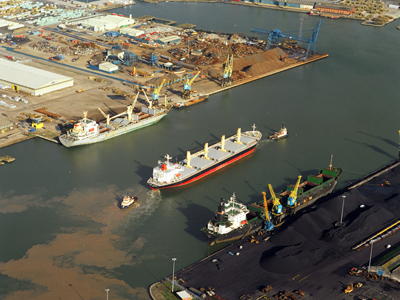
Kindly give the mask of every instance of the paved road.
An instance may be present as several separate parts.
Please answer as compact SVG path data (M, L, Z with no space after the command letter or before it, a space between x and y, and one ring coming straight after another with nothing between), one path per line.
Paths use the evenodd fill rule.
M253 295L254 300L260 295L262 286L269 285L273 286L270 296L280 291L300 289L306 292L306 299L326 300L349 299L399 299L400 284L387 280L379 281L351 276L347 273L353 267L368 266L371 247L358 252L350 250L353 246L397 220L400 215L400 167L397 167L350 191L345 189L334 195L320 200L316 206L298 214L288 221L267 241L260 240L260 244L250 244L248 240L242 240L198 263L176 273L177 278L182 278L186 283L186 287L214 287L217 294L224 299L238 299L242 295ZM400 238L400 230L384 240L374 245L372 259L385 251L387 244L396 244ZM345 227L337 228L332 225L340 219L342 194L347 195L344 210ZM362 282L364 286L350 294L344 294L343 289L352 282ZM387 179L392 183L391 187L381 187L380 183ZM221 258L223 262L211 262L215 258ZM223 270L218 270L217 264L223 265ZM241 253L237 256L228 254L229 251L233 253ZM363 210L358 206L365 204Z

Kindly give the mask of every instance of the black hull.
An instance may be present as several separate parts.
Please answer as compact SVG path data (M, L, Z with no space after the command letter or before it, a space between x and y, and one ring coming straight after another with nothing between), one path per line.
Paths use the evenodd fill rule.
M319 199L327 195L333 191L337 183L336 179L325 183L321 186L315 188L315 190L310 190L305 194L298 197L298 201L299 205L293 208L287 207L281 215L272 215L271 218L272 223L276 226L279 226L283 222L289 217L299 211L315 203ZM241 239L258 231L264 227L264 223L265 221L258 216L256 216L245 225L241 228L224 235L214 236L216 235L211 234L204 229L203 232L208 240L210 245L218 243L233 241Z

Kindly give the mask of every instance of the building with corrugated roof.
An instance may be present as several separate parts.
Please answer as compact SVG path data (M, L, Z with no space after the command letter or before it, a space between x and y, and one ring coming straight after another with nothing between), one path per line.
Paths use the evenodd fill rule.
M161 37L163 38L156 39L155 38L154 43L157 43L163 45L169 45L171 43L179 43L182 39L181 37L174 35L173 36Z
M11 87L16 90L21 90L36 96L68 87L73 86L74 82L73 78L68 77L33 67L18 63L2 59L0 59L0 79L0 83Z
M95 17L81 21L81 25L92 30L100 32L130 25L133 25L135 22L135 20L131 18L128 18L115 15L107 15L105 16Z

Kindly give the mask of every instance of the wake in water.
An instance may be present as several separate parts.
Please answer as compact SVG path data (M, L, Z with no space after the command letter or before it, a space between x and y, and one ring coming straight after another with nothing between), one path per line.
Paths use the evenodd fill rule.
M145 220L142 218L148 218L155 211L162 199L161 193L159 189L155 191L150 190L145 193L140 194L143 196L138 197L138 206L129 211L128 219L129 223L133 223L130 221L134 221L139 219L140 218L142 223Z

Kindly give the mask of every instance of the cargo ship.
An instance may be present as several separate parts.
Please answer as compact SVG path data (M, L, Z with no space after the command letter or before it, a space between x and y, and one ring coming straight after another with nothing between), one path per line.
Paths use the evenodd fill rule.
M286 219L300 210L312 204L320 198L325 196L333 191L342 172L341 168L333 168L331 164L328 168L322 169L318 175L309 175L306 180L300 183L301 176L299 176L296 185L288 185L287 190L275 194L270 184L269 187L271 194L271 198L267 200L264 193L264 201L257 203L253 203L247 206L237 201L235 194L227 201L222 199L214 218L208 222L207 226L201 229L208 240L210 245L217 243L233 241L243 238L256 232L264 233L273 231L275 227L281 225Z
M152 108L152 106L146 107L142 107L140 113L134 113L133 111L137 98L137 96L133 103L135 104L127 106L127 111L112 117L108 116L99 108L100 112L105 116L106 122L98 123L95 121L87 118L87 112L84 112L84 118L75 123L73 129L59 136L60 142L66 147L71 147L101 142L118 136L156 123L166 116L169 110L162 108Z
M183 102L179 102L177 103L172 107L179 109L187 107L201 102L207 99L208 99L209 96L207 95L199 95L199 96L193 99L188 100Z
M165 157L166 161L158 161L158 166L153 169L153 176L147 182L153 190L176 187L192 183L213 173L243 158L252 153L262 136L260 132L255 130L255 125L253 125L253 131L247 131L242 133L240 127L237 131L237 134L225 139L225 135L222 136L221 141L211 146L206 143L204 149L193 154L188 151L186 159L176 163L170 162L171 158L168 154Z

